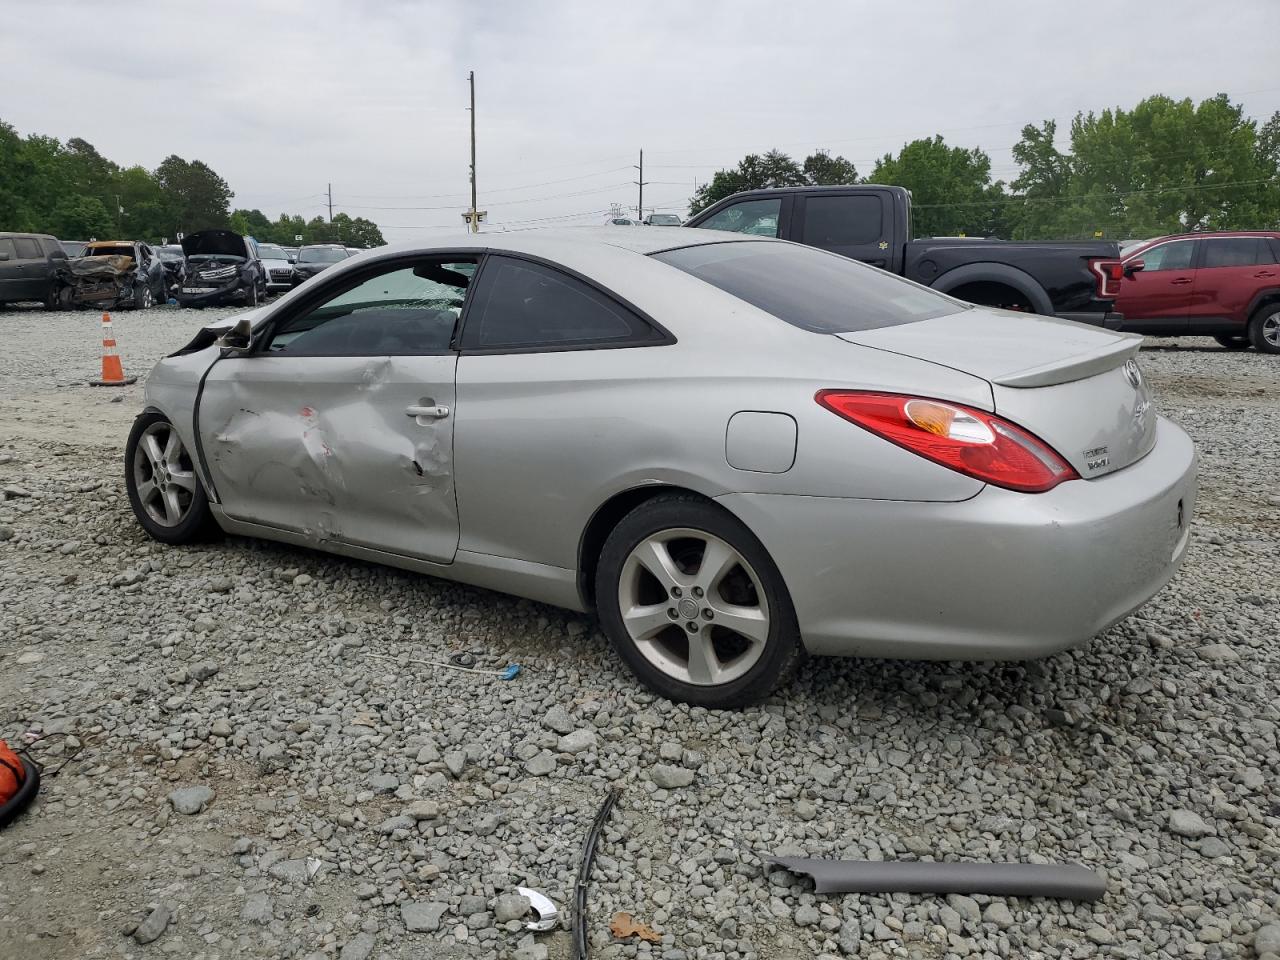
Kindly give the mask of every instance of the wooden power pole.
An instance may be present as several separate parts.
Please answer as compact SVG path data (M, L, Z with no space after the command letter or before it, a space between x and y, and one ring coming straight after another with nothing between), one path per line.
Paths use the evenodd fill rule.
M478 233L477 183L476 178L476 127L474 71L470 71L469 75L470 95L470 177L471 188L470 227L472 233Z

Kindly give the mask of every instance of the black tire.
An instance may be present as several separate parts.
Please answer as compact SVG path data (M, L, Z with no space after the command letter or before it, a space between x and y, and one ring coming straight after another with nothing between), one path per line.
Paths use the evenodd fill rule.
M156 424L169 424L167 418L157 411L146 411L135 420L126 444L125 457L125 478L128 497L135 516L142 527L153 539L171 545L187 544L204 539L217 528L198 472L191 464L195 487L185 514L175 525L165 525L153 519L141 502L136 474L134 466L139 444L149 428ZM187 453L188 462L194 459Z
M1227 350L1240 351L1247 350L1251 345L1250 339L1246 336L1215 335L1214 340Z
M155 305L154 295L149 284L145 283L135 290L134 296L131 308L136 310L147 309Z
M646 686L666 699L709 708L737 708L760 702L791 679L804 656L796 615L788 591L776 566L761 543L742 522L718 506L694 495L672 494L649 499L626 515L609 534L599 557L595 579L595 595L599 621L620 657ZM707 533L725 542L753 567L768 604L769 626L762 654L746 673L731 682L714 685L689 684L667 674L648 661L624 626L619 599L619 585L627 558L642 541L665 530L690 529Z
M1273 303L1260 308L1250 320L1248 331L1250 340L1255 348L1260 352L1271 354L1280 354L1280 304Z

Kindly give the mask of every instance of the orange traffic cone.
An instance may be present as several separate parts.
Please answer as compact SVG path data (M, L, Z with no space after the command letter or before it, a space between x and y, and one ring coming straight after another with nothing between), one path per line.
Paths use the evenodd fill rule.
M117 353L110 314L105 311L102 316L103 339L102 344L102 371L100 379L89 381L92 386L122 386L132 384L138 380L136 376L126 378L123 371L121 359Z

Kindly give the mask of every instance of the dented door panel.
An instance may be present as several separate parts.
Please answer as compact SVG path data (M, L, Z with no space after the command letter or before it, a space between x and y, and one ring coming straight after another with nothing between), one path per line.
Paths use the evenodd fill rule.
M453 561L459 536L452 461L455 354L440 356L362 357L282 357L263 355L222 359L211 368L200 401L198 422L205 456L219 499L230 517L301 533L314 542L341 541L444 563ZM436 407L434 417L409 415L410 407Z

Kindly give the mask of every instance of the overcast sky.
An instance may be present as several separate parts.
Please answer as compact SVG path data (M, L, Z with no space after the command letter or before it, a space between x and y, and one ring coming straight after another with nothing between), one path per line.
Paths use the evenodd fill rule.
M0 10L13 6L0 31L0 117L25 133L85 138L116 163L153 167L171 153L209 163L235 190L233 205L314 216L323 212L326 184L333 184L334 210L373 218L390 241L459 229L468 194L467 72L476 71L479 202L495 229L541 222L601 222L612 202L634 207L637 152L645 149L646 206L683 213L693 185L751 152L777 147L798 157L824 146L869 173L876 157L915 137L942 133L949 142L987 149L997 178L1016 176L1009 151L1024 124L1134 102L1153 92L1198 99L1225 91L1260 119L1280 108L1280 81L1270 76L1280 24L1280 0L1151 0L1147 3L1028 0L851 2L729 0L549 2L537 0L377 0L94 2L0 0Z

